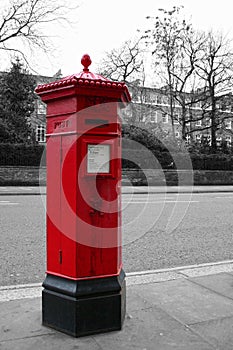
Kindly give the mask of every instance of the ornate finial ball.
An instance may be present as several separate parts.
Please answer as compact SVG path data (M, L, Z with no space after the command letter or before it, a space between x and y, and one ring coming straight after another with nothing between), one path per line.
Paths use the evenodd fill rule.
M85 54L82 56L81 63L84 67L83 71L89 71L88 67L89 67L92 62L89 55L87 54Z

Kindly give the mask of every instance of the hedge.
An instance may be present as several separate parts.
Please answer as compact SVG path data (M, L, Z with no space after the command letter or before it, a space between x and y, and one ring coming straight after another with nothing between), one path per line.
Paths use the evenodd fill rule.
M175 153L174 157L168 152L157 150L152 152L144 148L135 150L131 149L123 148L122 153L122 168L138 168L147 169L151 168L176 169L189 169L191 164L194 170L233 170L233 155L223 154L191 154ZM39 166L41 162L41 158L44 151L44 145L2 144L0 145L0 166Z
M12 166L39 166L41 161L42 155L44 150L44 146L42 145L34 145L14 144L0 144L0 165L3 166L11 165Z
M123 150L122 155L122 164L123 168L138 168L147 169L152 168L175 169L188 169L193 168L193 170L233 170L233 155L219 154L212 154L208 155L202 154L192 154L174 153L174 157L168 152L155 152L152 154L147 151Z
M229 170L233 170L233 155L221 154L211 154L207 155L203 154L191 154L192 165L194 170L224 170L228 171Z

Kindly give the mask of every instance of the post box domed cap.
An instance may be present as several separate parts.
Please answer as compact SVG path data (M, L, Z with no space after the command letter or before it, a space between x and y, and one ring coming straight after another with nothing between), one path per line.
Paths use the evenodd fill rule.
M89 55L88 54L84 54L81 59L81 64L83 65L83 69L81 72L62 78L61 81L69 81L73 79L80 80L78 79L85 80L100 81L109 82L107 81L111 82L112 81L108 79L99 74L91 72L89 69L90 64L91 66L92 61Z
M64 77L65 81L68 77L68 79L72 78L81 79L85 79L97 81L105 81L105 82L110 81L112 81L108 79L99 74L91 72L89 69L90 64L91 66L92 61L89 55L88 54L84 54L81 59L81 64L82 64L84 68L83 69L80 73L74 74L73 75L65 78Z
M111 89L120 91L124 92L126 100L130 102L131 98L127 87L124 82L117 82L106 78L99 74L93 73L89 71L89 67L92 62L90 57L88 54L84 54L81 59L81 63L84 67L82 71L78 73L67 76L57 81L42 85L38 85L36 89L35 88L36 93L41 94L48 93L46 92L67 88L74 86L95 88L106 89Z

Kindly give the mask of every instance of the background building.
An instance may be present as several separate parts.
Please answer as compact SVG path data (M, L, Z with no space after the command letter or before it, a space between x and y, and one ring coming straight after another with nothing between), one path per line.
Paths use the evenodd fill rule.
M35 109L31 119L31 125L33 129L35 132L36 137L36 141L39 143L45 143L46 141L46 104L42 102L40 98L36 95L35 96ZM36 81L36 85L40 85L48 83L62 78L61 70L59 70L55 75L51 77L38 75L34 75L34 77Z
M215 113L213 119L212 112L213 107L207 93L202 91L198 91L194 93L187 93L180 95L176 92L171 98L167 92L166 87L160 89L144 87L139 87L131 86L130 90L132 97L132 104L123 112L123 116L126 121L137 126L147 128L152 132L156 133L158 130L162 130L178 139L184 139L188 144L195 143L202 143L211 145L212 141L212 129L215 128L215 135L218 147L225 142L229 148L232 142L233 120L233 98L232 93L217 96L215 100Z

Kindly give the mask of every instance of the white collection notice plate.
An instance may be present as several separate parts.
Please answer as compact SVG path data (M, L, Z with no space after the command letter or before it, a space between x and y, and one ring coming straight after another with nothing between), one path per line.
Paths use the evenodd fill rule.
M87 155L87 173L110 173L110 145L102 144L88 144Z

